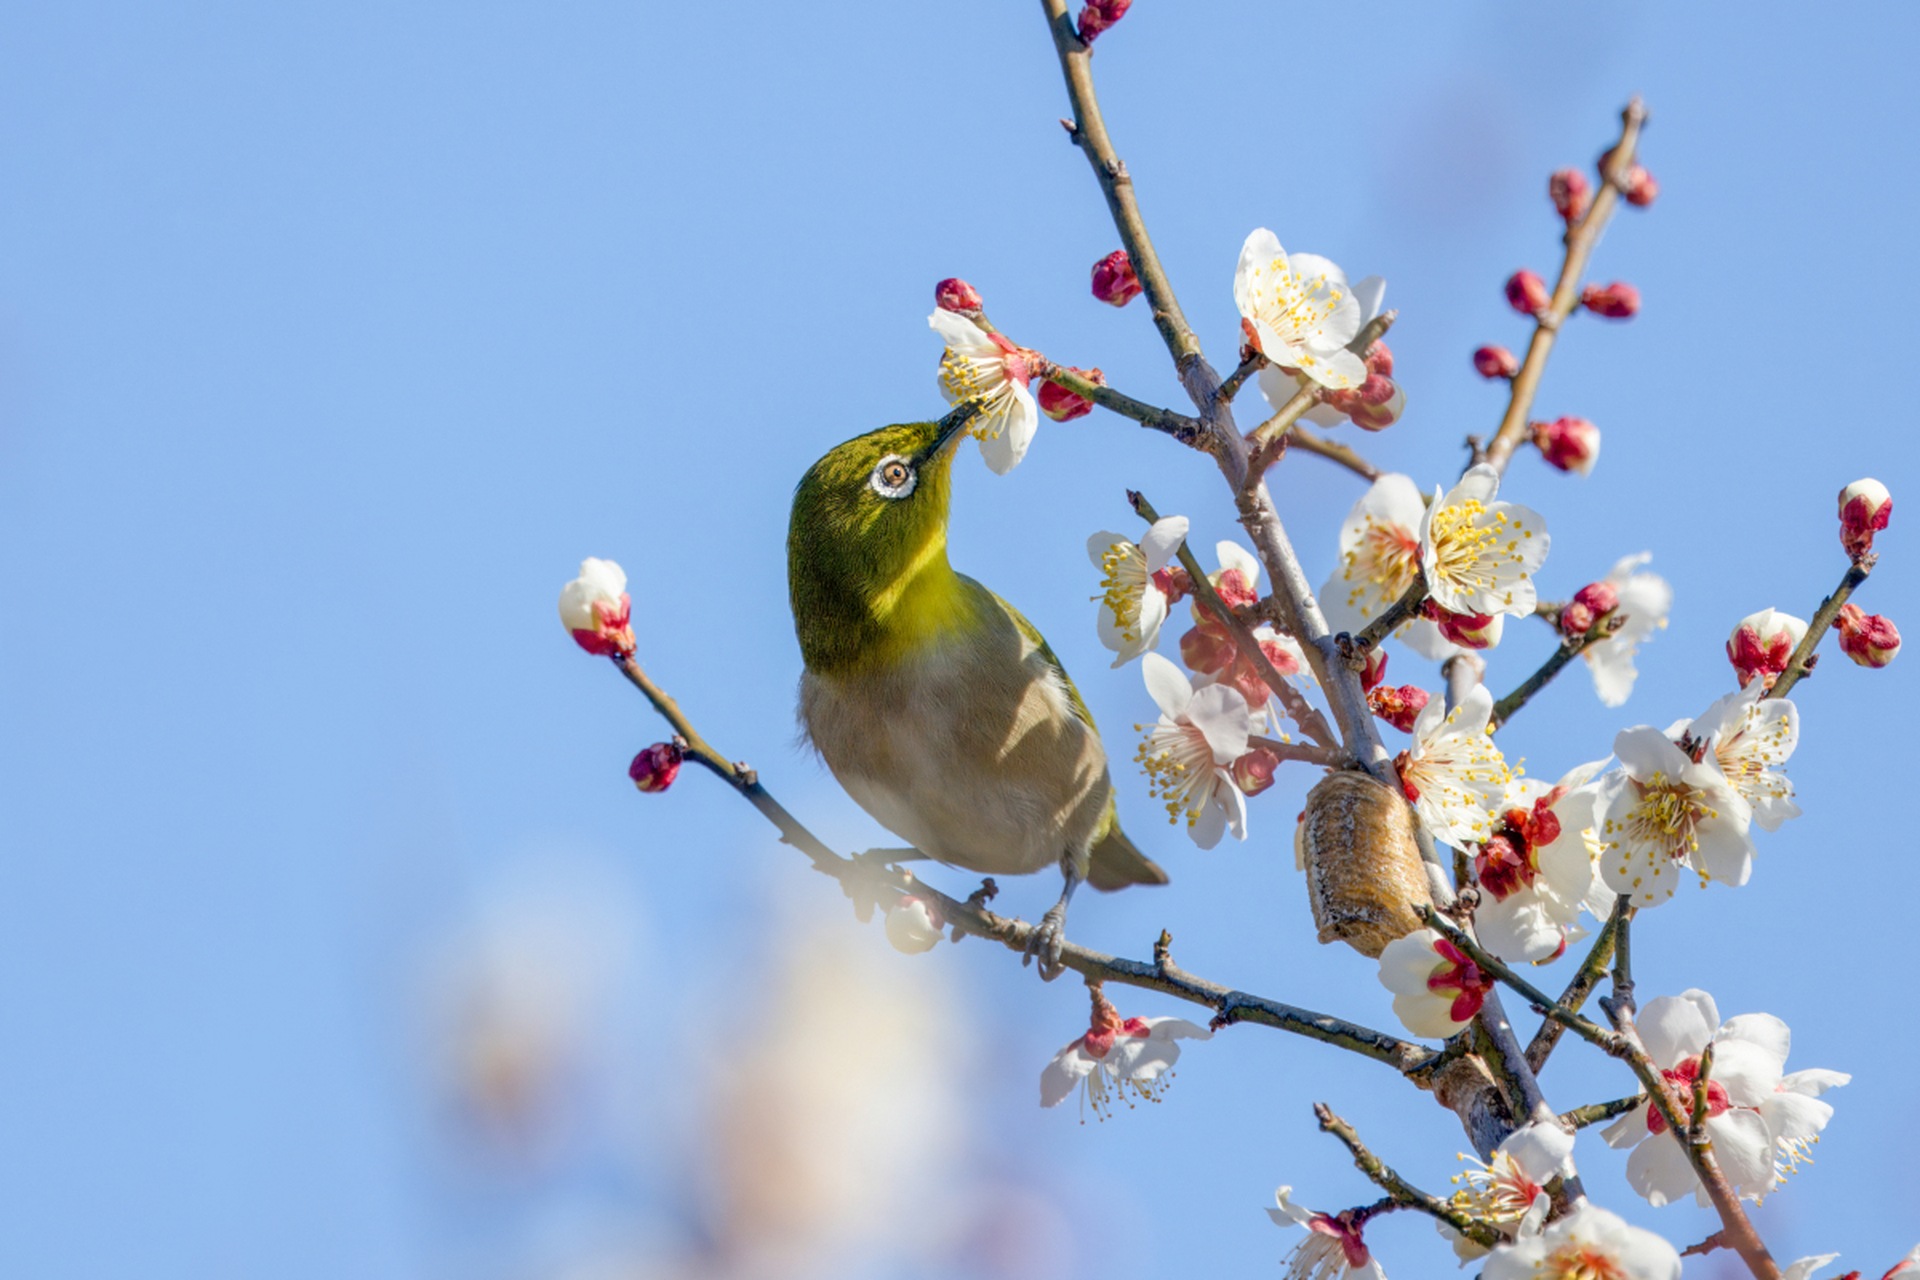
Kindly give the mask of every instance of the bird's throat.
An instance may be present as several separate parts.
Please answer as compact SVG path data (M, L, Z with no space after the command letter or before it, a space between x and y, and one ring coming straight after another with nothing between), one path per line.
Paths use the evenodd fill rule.
M824 575L811 586L804 616L796 608L796 618L805 660L811 669L826 672L856 671L864 666L897 662L974 626L974 600L947 560L944 529L924 541L910 556L865 581Z

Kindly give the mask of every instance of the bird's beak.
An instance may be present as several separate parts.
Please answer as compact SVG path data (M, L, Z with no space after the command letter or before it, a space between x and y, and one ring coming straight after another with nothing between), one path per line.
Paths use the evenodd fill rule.
M977 398L964 401L939 421L936 434L932 442L924 449L916 460L916 464L921 464L939 455L951 444L965 434L965 429L983 410L984 402Z

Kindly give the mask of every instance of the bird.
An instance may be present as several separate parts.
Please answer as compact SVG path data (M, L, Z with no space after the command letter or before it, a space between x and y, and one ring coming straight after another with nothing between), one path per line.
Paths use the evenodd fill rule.
M1023 964L1038 958L1043 978L1061 973L1067 903L1082 881L1106 892L1135 884L1165 884L1169 877L1121 831L1105 749L1085 703L1044 637L1012 604L950 565L947 550L953 459L978 405L969 400L938 421L889 425L840 444L814 463L796 487L787 538L790 602L804 666L797 705L802 732L842 787L872 818L913 846L892 861L916 856L994 876L1034 873L1056 864L1064 875L1063 892L1031 937Z

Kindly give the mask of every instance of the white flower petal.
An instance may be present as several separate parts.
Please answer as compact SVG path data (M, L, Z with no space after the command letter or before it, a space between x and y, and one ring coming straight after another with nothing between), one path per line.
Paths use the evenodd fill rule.
M1189 680L1172 661L1157 653L1149 652L1142 656L1141 672L1148 692L1164 715L1171 720L1177 721L1184 715L1194 696L1194 690Z

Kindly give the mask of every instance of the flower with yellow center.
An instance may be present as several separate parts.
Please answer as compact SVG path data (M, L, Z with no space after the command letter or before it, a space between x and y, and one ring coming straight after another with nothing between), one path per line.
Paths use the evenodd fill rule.
M1189 522L1185 516L1169 516L1154 522L1139 545L1114 532L1102 531L1088 538L1088 556L1103 575L1098 624L1101 643L1117 654L1112 666L1117 668L1154 647L1169 610L1168 592L1159 576L1170 564L1188 532Z
M1246 798L1228 770L1246 752L1254 721L1245 698L1232 685L1210 684L1195 688L1172 661L1150 651L1142 658L1142 673L1149 692L1163 712L1157 725L1149 727L1135 758L1148 776L1150 792L1162 800L1172 822L1185 815L1189 837L1201 848L1212 848L1228 829L1240 840L1246 839Z
M1699 761L1659 730L1641 725L1619 733L1614 750L1624 769L1608 777L1596 806L1601 877L1616 894L1630 894L1637 906L1656 906L1672 897L1687 872L1736 886L1747 882L1755 850L1749 834L1752 808L1729 782L1704 740L1692 744Z
M1678 1252L1656 1233L1631 1225L1613 1213L1592 1205L1583 1198L1575 1202L1571 1212L1538 1233L1525 1235L1511 1245L1499 1246L1487 1260L1481 1280L1679 1280L1683 1266Z
M1431 599L1452 613L1484 615L1533 613L1537 597L1531 576L1546 559L1550 539L1543 519L1529 508L1496 500L1500 476L1492 466L1483 464L1469 469L1452 491L1442 497L1436 485L1434 501L1425 512L1419 530L1420 562Z
M1320 386L1342 391L1363 383L1368 375L1364 361L1346 348L1362 327L1362 309L1342 270L1330 260L1311 254L1287 254L1272 231L1262 227L1252 232L1243 245L1234 280L1234 299L1241 316L1263 353L1275 364L1296 369Z
M1495 810L1501 803L1513 776L1487 729L1493 707L1492 694L1479 684L1448 714L1439 698L1430 699L1415 722L1413 746L1397 764L1402 785L1416 815L1435 841L1459 847L1488 840Z
M1765 698L1763 683L1758 681L1717 701L1695 721L1681 727L1699 741L1711 741L1714 758L1730 784L1752 808L1752 822L1769 831L1777 830L1786 820L1802 813L1792 799L1793 783L1776 767L1784 764L1797 746L1799 725L1796 704L1785 698Z
M1358 633L1373 618L1391 606L1420 577L1420 527L1426 510L1422 495L1410 476L1388 473L1379 477L1353 506L1340 530L1339 561L1320 593L1320 602L1331 631ZM1397 635L1422 657L1438 662L1460 650L1444 639L1435 623L1422 617L1402 627Z
M1028 385L1035 374L1037 355L983 329L967 316L937 308L928 321L946 343L939 366L938 385L950 405L971 399L982 399L984 407L969 429L980 444L983 456L992 472L1004 475L1021 461L1037 430L1038 409Z

